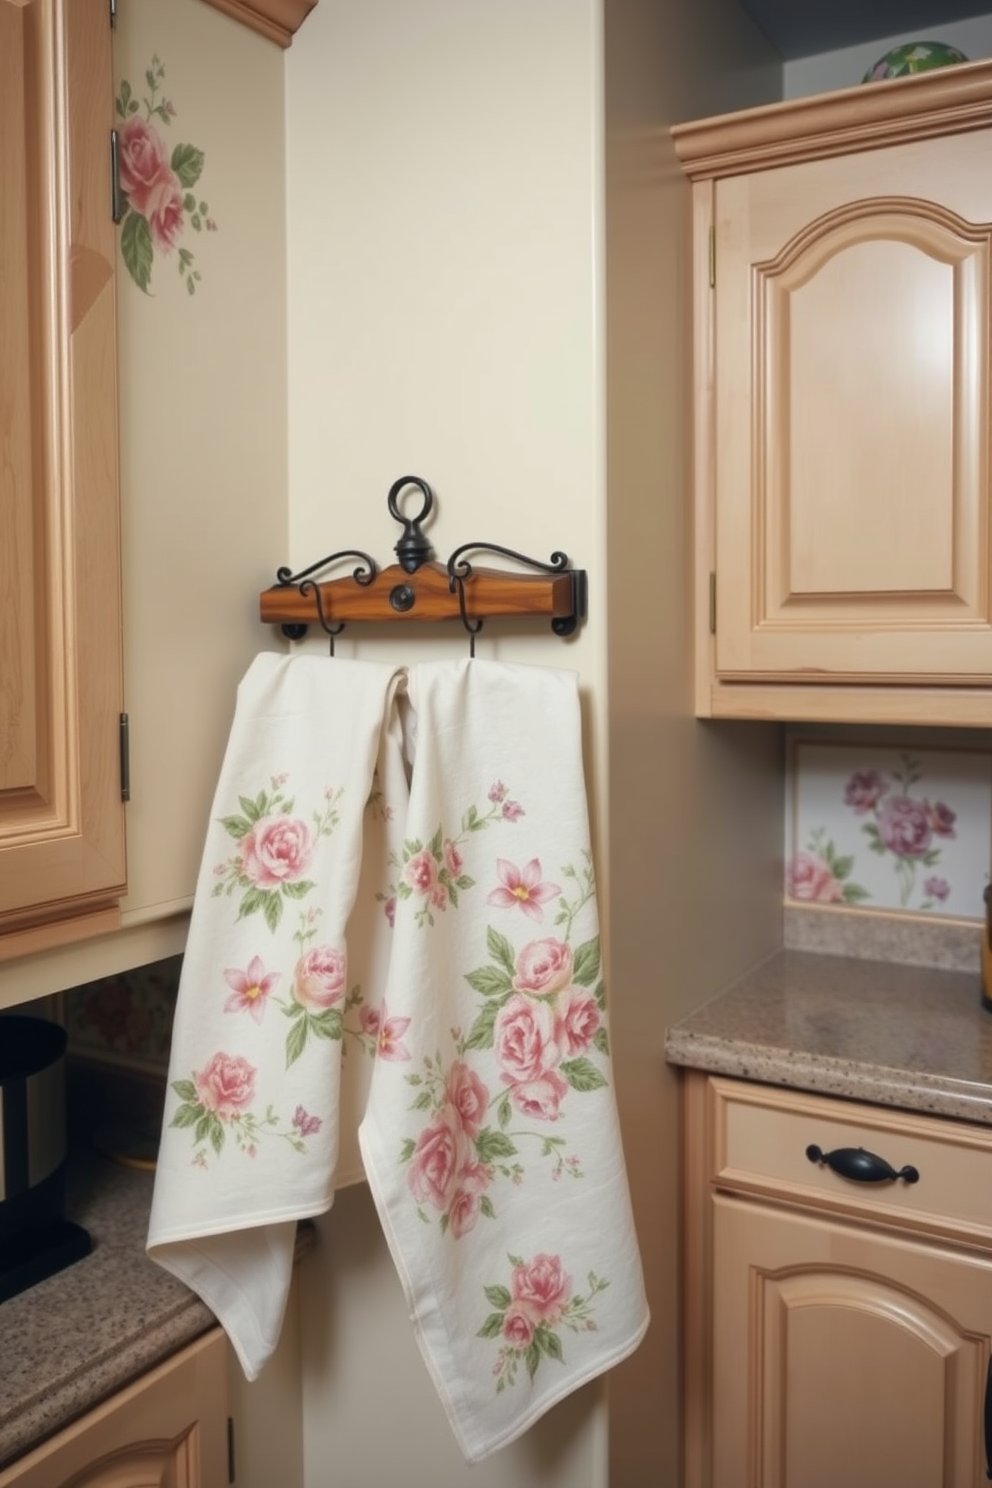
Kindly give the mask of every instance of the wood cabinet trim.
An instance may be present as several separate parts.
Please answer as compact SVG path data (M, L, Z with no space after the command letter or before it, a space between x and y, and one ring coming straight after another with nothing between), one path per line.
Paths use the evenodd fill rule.
M208 4L284 48L289 48L297 31L318 0L203 0Z
M673 126L672 137L684 170L694 180L725 176L986 127L992 124L992 61L979 61L912 76L759 107Z

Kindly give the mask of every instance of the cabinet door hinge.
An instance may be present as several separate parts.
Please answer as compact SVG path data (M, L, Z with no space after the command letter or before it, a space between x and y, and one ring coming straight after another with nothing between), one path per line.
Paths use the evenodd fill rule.
M119 138L117 129L110 129L110 167L111 189L111 210L112 220L116 224L121 222L125 213L124 198L120 183L119 154Z
M714 571L709 574L709 629L711 634L716 635L716 576Z
M716 269L716 251L715 226L711 225L709 229L708 255L709 261L709 286L715 289Z
M120 775L121 793L121 800L127 803L130 799L130 772L129 749L129 717L127 713L121 713L119 721Z
M232 1417L227 1417L227 1424L228 1473L228 1484L232 1486L235 1482L235 1447L234 1424Z
M108 11L110 28L115 30L117 19L117 0L108 0Z

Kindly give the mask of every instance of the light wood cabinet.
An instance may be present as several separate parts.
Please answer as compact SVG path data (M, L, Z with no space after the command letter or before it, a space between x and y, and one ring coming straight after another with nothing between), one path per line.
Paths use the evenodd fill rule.
M235 1481L229 1470L228 1439L228 1345L222 1330L214 1329L0 1474L0 1488L219 1488Z
M992 495L990 485L992 230L992 64L981 63L676 128L676 147L693 182L695 220L697 710L701 715L992 724Z
M115 240L110 208L109 136L113 103L110 28L106 0L0 0L0 169L5 203L0 222L0 809L0 959L106 931L118 924L117 902L125 886L125 845L120 763L120 719L122 706L121 605L115 353Z
M874 1488L885 1482L913 1488L975 1488L987 1480L984 1417L992 1341L992 1188L988 1183L992 1130L703 1075L686 1072L686 1488ZM808 1148L880 1156L901 1178L860 1182L809 1156Z

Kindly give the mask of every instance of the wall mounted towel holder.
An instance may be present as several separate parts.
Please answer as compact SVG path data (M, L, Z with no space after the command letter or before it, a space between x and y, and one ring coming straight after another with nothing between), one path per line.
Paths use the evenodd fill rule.
M444 564L434 561L434 552L422 528L436 501L430 485L418 476L403 476L392 485L387 496L388 511L404 530L394 549L399 562L380 570L371 555L355 548L338 551L294 574L286 567L277 569L277 583L260 594L260 619L265 623L279 624L287 638L300 640L315 622L329 635L332 656L335 638L348 622L377 623L402 620L432 622L459 619L468 633L473 656L475 637L489 617L549 617L553 633L564 638L573 634L586 614L586 572L571 568L566 554L556 550L547 564L493 543L466 543L455 549ZM517 573L508 570L473 568L466 553L489 552L525 565L537 572ZM405 517L398 502L406 487L418 487L423 499L419 512ZM317 578L338 563L359 560L350 576L326 579Z

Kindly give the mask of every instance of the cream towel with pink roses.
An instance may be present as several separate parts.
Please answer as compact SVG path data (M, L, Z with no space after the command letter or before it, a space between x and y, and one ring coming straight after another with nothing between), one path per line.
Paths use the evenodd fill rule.
M360 1152L423 1355L465 1457L475 1462L517 1437L555 1402L632 1352L649 1322L614 1101L582 761L577 679L573 673L475 660L403 667L265 653L244 678L211 818L180 986L165 1116L148 1241L150 1255L201 1295L227 1330L248 1378L255 1378L277 1343L289 1287L296 1221L331 1207L339 1149L354 1116L342 1094L342 1063L361 1074Z

